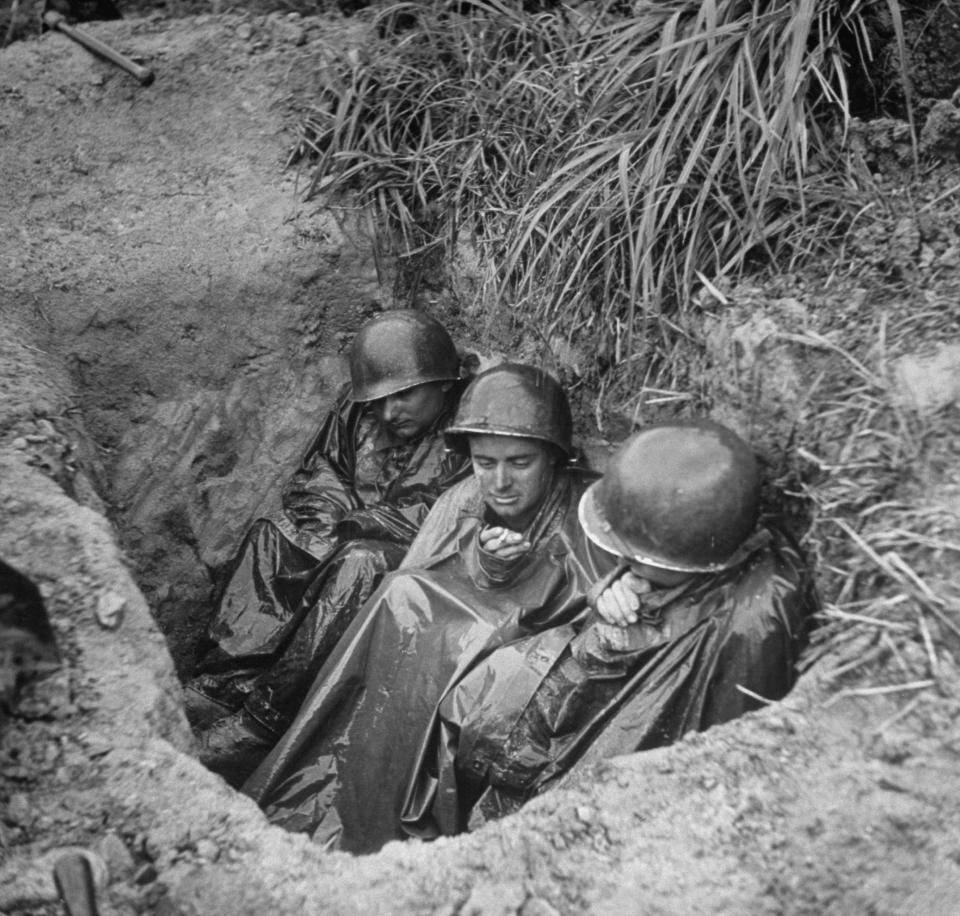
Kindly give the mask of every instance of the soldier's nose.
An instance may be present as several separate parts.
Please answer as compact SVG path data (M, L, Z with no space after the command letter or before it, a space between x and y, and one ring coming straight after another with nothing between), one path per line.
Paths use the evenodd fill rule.
M397 401L393 396L389 396L384 399L383 408L382 407L384 421L388 423L393 421L398 416L399 410L399 406Z

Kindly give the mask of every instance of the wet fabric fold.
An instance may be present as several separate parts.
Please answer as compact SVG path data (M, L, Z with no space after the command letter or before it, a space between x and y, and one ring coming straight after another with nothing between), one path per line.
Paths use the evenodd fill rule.
M477 532L483 523L482 500L475 480L468 479L441 497L400 570L388 576L328 659L289 731L243 788L260 803L273 823L312 835L319 842L355 852L377 850L385 841L410 834L433 835L429 770L438 701L470 669L497 648L523 636L577 619L586 611L582 597L569 584L596 573L594 557L577 536L576 504L584 485L582 478L563 475L546 510L538 518L532 550L508 586L490 587L477 559ZM575 576L570 567L588 567Z
M796 679L795 664L805 642L810 619L819 606L809 571L795 546L780 536L768 541L738 568L695 579L676 589L646 596L647 612L636 625L620 629L593 616L581 629L570 627L517 642L495 654L461 681L441 703L440 718L454 756L441 757L439 768L454 771L446 780L477 799L473 825L511 810L564 775L610 757L672 743L690 731L703 730L785 696ZM447 818L443 832L456 832L467 824ZM524 686L508 690L502 671Z
M441 433L450 416L447 410L423 437L414 442L392 439L368 405L354 403L345 390L307 449L298 468L283 491L281 510L253 524L228 569L209 628L209 647L187 687L187 712L196 727L208 727L220 709L224 715L243 706L260 725L279 735L290 722L321 663L386 573L398 566L418 528L441 492L470 471L465 459L446 450Z

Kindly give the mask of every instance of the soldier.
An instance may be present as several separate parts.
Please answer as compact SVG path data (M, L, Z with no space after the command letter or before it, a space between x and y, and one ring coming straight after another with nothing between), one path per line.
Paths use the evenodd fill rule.
M300 466L283 491L282 513L254 523L232 562L209 627L210 646L186 690L188 718L199 734L201 761L236 785L248 776L291 721L323 660L386 572L397 567L439 493L470 471L466 459L446 451L442 433L455 411L462 388L459 359L449 335L436 320L419 311L395 309L370 320L356 335L349 354L350 382L307 449Z
M594 609L584 626L570 626L519 641L493 654L458 683L439 706L444 746L437 748L439 779L455 786L456 804L449 802L436 819L437 832L454 833L466 826L471 808L474 825L514 809L568 771L608 757L672 743L688 731L705 729L784 696L794 683L796 661L818 603L811 576L797 547L783 534L759 523L759 476L752 450L730 430L708 420L652 426L635 435L618 451L604 477L585 491L578 514L586 537L618 563L590 592L587 601Z
M436 726L435 705L463 673L493 649L515 639L570 621L584 606L569 584L601 574L574 551L577 534L576 506L588 480L573 460L570 407L558 382L532 367L505 363L479 375L465 393L447 438L453 448L470 454L475 475L452 488L439 499L399 571L387 578L327 661L291 729L243 789L262 805L272 822L353 852L373 851L388 840L420 831L415 813L401 826L401 811L429 808L435 786L422 787L413 799L411 778L423 768L422 756Z

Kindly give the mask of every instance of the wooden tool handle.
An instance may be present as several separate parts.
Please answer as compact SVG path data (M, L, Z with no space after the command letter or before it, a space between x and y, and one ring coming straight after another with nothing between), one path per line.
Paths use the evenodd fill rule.
M99 916L96 879L90 859L83 852L67 853L58 859L54 866L54 881L64 907L68 916Z
M621 560L614 568L588 590L587 597L587 604L592 610L596 611L598 602L601 595L618 579L630 570L630 564L625 560Z
M143 85L148 87L155 79L153 71L134 62L99 40L67 24L63 15L53 10L49 10L44 13L43 19L48 28L58 30L89 50L106 59L135 77Z

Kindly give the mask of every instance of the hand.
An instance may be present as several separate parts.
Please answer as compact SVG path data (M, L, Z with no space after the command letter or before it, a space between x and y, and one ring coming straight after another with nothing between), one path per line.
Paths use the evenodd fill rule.
M480 545L483 550L502 560L516 559L531 549L531 544L519 533L503 527L488 527L481 530L479 534Z
M637 622L640 603L639 596L651 592L651 585L647 580L631 572L627 571L602 592L596 602L596 610L605 622L614 625L624 627Z

